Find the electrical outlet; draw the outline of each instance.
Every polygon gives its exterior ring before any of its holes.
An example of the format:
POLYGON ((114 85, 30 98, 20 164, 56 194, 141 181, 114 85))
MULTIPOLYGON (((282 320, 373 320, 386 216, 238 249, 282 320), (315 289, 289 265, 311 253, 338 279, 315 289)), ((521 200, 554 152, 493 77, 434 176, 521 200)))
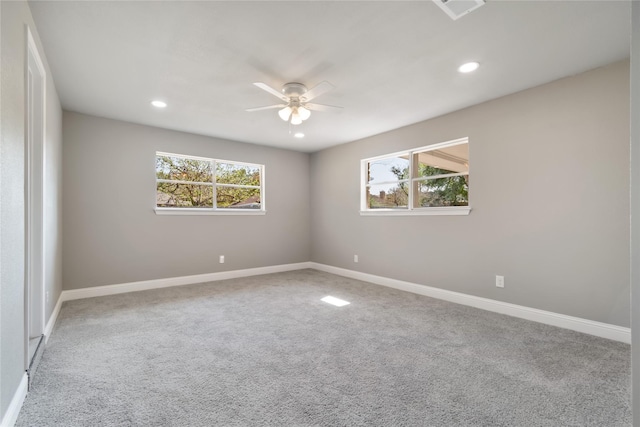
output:
POLYGON ((355 255, 354 256, 354 263, 358 263, 359 262, 359 258, 357 254, 355 255))
POLYGON ((225 262, 225 257, 224 255, 220 255, 219 258, 219 263, 221 263, 221 264, 225 262))
POLYGON ((496 275, 496 287, 500 288, 504 288, 505 286, 504 276, 502 276, 496 275))
POLYGON ((48 290, 46 293, 46 303, 49 303, 50 299, 50 293, 48 290))

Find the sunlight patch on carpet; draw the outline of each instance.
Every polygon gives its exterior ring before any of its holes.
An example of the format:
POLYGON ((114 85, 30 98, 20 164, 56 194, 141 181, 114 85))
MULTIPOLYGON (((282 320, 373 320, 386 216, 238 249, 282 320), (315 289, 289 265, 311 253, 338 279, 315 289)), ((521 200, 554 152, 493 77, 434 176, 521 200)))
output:
POLYGON ((331 296, 327 296, 321 299, 322 301, 333 305, 339 307, 345 306, 350 304, 350 302, 331 296))

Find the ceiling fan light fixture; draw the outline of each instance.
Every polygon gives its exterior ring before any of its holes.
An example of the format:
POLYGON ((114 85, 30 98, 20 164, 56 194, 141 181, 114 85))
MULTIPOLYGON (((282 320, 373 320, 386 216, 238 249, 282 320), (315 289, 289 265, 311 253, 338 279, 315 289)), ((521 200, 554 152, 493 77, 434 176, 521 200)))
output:
POLYGON ((281 102, 277 104, 254 108, 247 109, 248 112, 277 109, 280 118, 291 125, 299 125, 310 117, 313 110, 318 111, 326 111, 334 109, 340 109, 343 107, 311 103, 306 103, 335 87, 328 82, 324 81, 308 90, 302 83, 290 82, 285 84, 280 92, 265 83, 255 81, 254 85, 263 90, 278 98, 281 102))
POLYGON ((298 114, 302 120, 307 120, 310 116, 311 115, 311 111, 308 109, 302 106, 297 109, 298 113, 298 114))
POLYGON ((292 113, 292 111, 291 107, 288 106, 278 111, 278 114, 282 120, 287 121, 288 121, 292 113))
POLYGON ((302 119, 295 109, 291 117, 291 124, 294 125, 298 125, 302 123, 302 119))

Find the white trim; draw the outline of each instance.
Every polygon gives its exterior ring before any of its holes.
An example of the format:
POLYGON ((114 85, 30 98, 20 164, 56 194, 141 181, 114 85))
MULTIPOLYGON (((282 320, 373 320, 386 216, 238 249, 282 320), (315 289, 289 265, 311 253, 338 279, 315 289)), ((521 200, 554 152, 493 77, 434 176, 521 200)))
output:
POLYGON ((156 183, 172 183, 189 185, 193 185, 214 186, 213 182, 209 181, 204 181, 200 182, 192 181, 177 180, 161 179, 156 179, 156 183))
POLYGON ((580 332, 629 344, 631 343, 631 329, 627 328, 537 309, 456 292, 399 280, 311 262, 311 268, 338 275, 368 282, 422 295, 507 315, 580 332))
POLYGON ((63 290, 60 299, 62 302, 66 301, 140 291, 215 281, 282 272, 311 268, 311 263, 307 262, 289 264, 219 272, 187 276, 142 281, 77 289, 73 290, 63 290))
POLYGON ((25 149, 26 165, 25 170, 26 200, 25 231, 25 343, 24 357, 25 371, 30 366, 30 338, 44 334, 45 324, 45 276, 45 200, 44 193, 45 185, 44 178, 46 174, 45 167, 46 106, 47 74, 36 42, 30 28, 27 24, 25 28, 26 35, 25 74, 27 85, 25 96, 26 134, 25 149), (33 80, 29 77, 33 73, 33 80))
POLYGON ((420 152, 431 151, 452 146, 463 144, 469 142, 469 137, 462 137, 456 139, 428 145, 424 146, 400 151, 376 156, 367 158, 361 160, 361 162, 365 162, 379 160, 384 159, 390 157, 398 157, 402 155, 407 155, 413 152, 420 152))
POLYGON ((44 63, 42 62, 38 48, 30 28, 27 25, 27 37, 28 49, 31 49, 34 54, 34 59, 39 70, 43 76, 46 76, 46 72, 45 70, 44 63))
POLYGON ((265 166, 257 163, 238 161, 226 160, 208 157, 195 156, 191 155, 172 153, 168 152, 156 151, 156 156, 176 157, 188 159, 192 159, 204 161, 214 161, 218 163, 224 163, 242 165, 247 165, 256 167, 260 167, 265 166))
MULTIPOLYGON (((218 183, 216 181, 216 186, 219 187, 238 188, 260 189, 261 189, 261 186, 249 185, 232 184, 218 183)), ((222 208, 217 208, 220 209, 222 208)))
POLYGON ((28 384, 28 378, 25 371, 18 387, 15 392, 8 408, 2 419, 0 427, 13 427, 19 415, 22 405, 27 394, 28 384))
POLYGON ((221 208, 217 209, 205 208, 154 208, 156 215, 237 215, 235 216, 244 215, 266 215, 266 211, 262 209, 237 209, 221 208))
POLYGON ((371 209, 359 212, 361 216, 402 216, 425 215, 469 215, 471 208, 468 206, 448 206, 446 207, 418 208, 412 210, 406 209, 371 209))
POLYGON ((174 157, 186 159, 191 159, 210 162, 212 159, 208 157, 204 157, 192 155, 187 155, 174 153, 166 152, 156 151, 156 157, 159 156, 170 157, 174 157))
POLYGON ((629 344, 631 339, 630 328, 603 323, 514 304, 466 294, 389 278, 327 265, 314 262, 297 263, 203 274, 102 286, 63 291, 47 326, 47 330, 52 329, 58 314, 61 303, 65 301, 177 286, 223 280, 304 269, 309 268, 413 293, 469 306, 502 314, 576 331, 629 344))
POLYGON ((44 331, 45 339, 45 344, 47 343, 51 335, 61 309, 61 307, 63 300, 61 294, 58 299, 53 311, 47 323, 44 331))
POLYGON ((464 176, 468 176, 470 172, 465 172, 453 173, 436 175, 422 176, 412 178, 412 182, 416 182, 425 181, 443 178, 448 177, 464 176))
MULTIPOLYGON (((73 300, 162 288, 276 273, 310 268, 334 274, 396 289, 498 313, 580 332, 629 344, 631 343, 631 329, 627 328, 551 312, 432 287, 313 262, 297 263, 178 277, 143 281, 62 291, 45 329, 45 344, 51 334, 59 314, 63 302, 73 300)), ((27 377, 25 373, 6 413, 0 427, 12 427, 16 421, 27 392, 27 377)))

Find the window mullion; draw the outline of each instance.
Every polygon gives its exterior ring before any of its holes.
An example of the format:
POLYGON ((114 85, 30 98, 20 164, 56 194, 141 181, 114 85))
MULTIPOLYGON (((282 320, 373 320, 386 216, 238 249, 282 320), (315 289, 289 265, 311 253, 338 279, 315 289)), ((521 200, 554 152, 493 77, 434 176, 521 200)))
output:
POLYGON ((415 178, 416 181, 424 181, 437 179, 451 177, 462 176, 466 176, 470 174, 467 172, 462 172, 460 173, 454 173, 446 174, 434 175, 419 177, 415 178))
POLYGON ((414 180, 415 175, 418 168, 417 161, 418 163, 418 158, 413 151, 409 151, 409 185, 408 210, 414 210, 414 199, 418 184, 414 180))
POLYGON ((211 162, 212 174, 211 172, 212 179, 213 192, 212 201, 212 207, 215 211, 217 208, 217 171, 216 160, 212 158, 211 162))
POLYGON ((234 184, 218 184, 216 185, 220 187, 239 188, 257 189, 261 189, 261 186, 250 185, 234 184))
POLYGON ((194 185, 203 185, 208 186, 212 184, 210 182, 190 181, 176 180, 164 179, 160 179, 156 178, 157 183, 173 183, 177 184, 194 185))

